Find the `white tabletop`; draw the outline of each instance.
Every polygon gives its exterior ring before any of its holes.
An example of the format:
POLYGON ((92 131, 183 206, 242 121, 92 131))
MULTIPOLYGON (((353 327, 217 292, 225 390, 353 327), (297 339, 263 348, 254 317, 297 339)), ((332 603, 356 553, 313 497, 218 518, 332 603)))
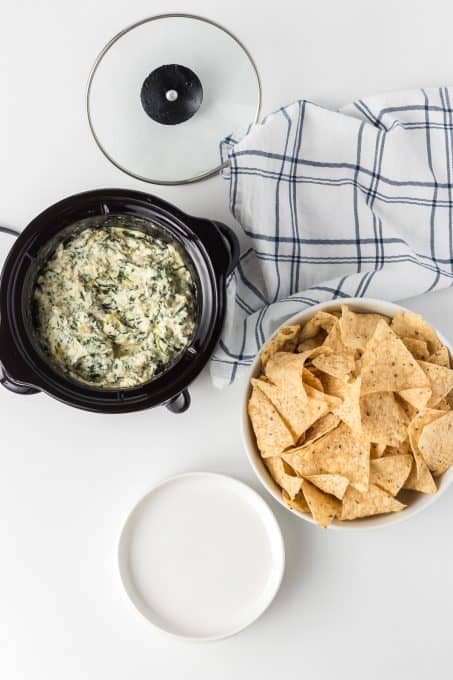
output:
MULTIPOLYGON (((0 677, 6 680, 138 680, 183 678, 187 680, 311 677, 319 680, 445 677, 450 668, 453 602, 453 490, 426 511, 408 522, 368 533, 324 532, 290 515, 270 499, 254 477, 241 448, 238 423, 239 384, 220 394, 212 388, 205 372, 193 386, 191 411, 177 417, 161 409, 117 417, 96 415, 70 409, 45 396, 21 397, 0 389, 1 454, 0 483, 0 677), (116 557, 118 535, 128 511, 152 484, 169 475, 194 469, 232 474, 260 491, 273 508, 282 527, 287 551, 287 569, 279 595, 261 619, 239 635, 221 642, 196 646, 160 635, 133 609, 120 585, 116 557)), ((193 0, 170 5, 164 0, 124 2, 40 0, 4 0, 0 25, 0 183, 1 189, 0 223, 22 228, 38 211, 66 194, 105 185, 154 190, 125 176, 108 163, 91 140, 84 111, 84 87, 91 64, 102 45, 122 27, 151 13, 176 10, 204 14, 229 27, 250 48, 263 77, 264 113, 301 96, 334 108, 357 96, 388 89, 447 84, 452 72, 451 31, 452 9, 441 0, 422 3, 390 0, 330 3, 301 0, 267 3, 257 0, 193 0)), ((192 186, 154 191, 192 213, 234 222, 228 211, 228 185, 219 178, 192 186)), ((453 338, 452 292, 446 291, 407 302, 447 335, 453 338)))

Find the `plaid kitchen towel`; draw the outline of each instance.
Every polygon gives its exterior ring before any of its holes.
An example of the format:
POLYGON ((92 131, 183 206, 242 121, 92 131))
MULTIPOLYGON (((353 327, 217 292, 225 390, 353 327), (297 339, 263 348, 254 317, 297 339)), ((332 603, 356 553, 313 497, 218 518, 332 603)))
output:
POLYGON ((296 312, 325 300, 354 296, 367 296, 389 300, 402 299, 453 284, 453 87, 393 93, 359 100, 338 112, 328 110, 306 101, 298 101, 270 115, 260 124, 253 126, 241 141, 225 140, 228 154, 231 210, 242 226, 248 242, 241 255, 240 262, 228 281, 226 318, 222 336, 211 363, 211 372, 215 386, 221 387, 233 381, 243 367, 249 365, 260 347, 279 325, 296 312))

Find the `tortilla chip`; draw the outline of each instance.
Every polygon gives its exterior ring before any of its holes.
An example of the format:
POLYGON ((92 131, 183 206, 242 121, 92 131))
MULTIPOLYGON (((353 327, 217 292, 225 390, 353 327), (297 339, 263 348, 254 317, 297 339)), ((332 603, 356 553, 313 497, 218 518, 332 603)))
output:
POLYGON ((406 311, 398 311, 395 315, 391 323, 392 330, 400 337, 407 337, 425 341, 431 354, 436 351, 442 346, 433 328, 418 314, 406 311))
POLYGON ((297 352, 301 353, 315 348, 321 346, 327 334, 323 331, 322 331, 312 338, 308 338, 300 343, 297 348, 297 352))
POLYGON ((427 360, 430 355, 427 343, 423 340, 419 340, 414 338, 408 337, 402 337, 401 339, 404 344, 414 357, 418 360, 427 360))
POLYGON ((265 459, 265 464, 274 480, 288 495, 292 499, 294 499, 301 489, 301 478, 291 473, 293 472, 287 463, 279 457, 274 457, 265 459))
POLYGON ((451 407, 446 398, 445 398, 438 403, 436 407, 437 410, 441 410, 448 411, 452 410, 451 407))
POLYGON ((321 310, 316 312, 312 318, 305 324, 301 330, 300 337, 300 341, 302 341, 316 337, 321 329, 329 332, 336 322, 336 317, 329 313, 321 310))
POLYGON ((404 390, 398 392, 398 395, 418 411, 424 409, 427 405, 432 396, 432 392, 431 388, 425 387, 423 388, 412 388, 404 390))
POLYGON ((264 458, 275 456, 295 444, 295 438, 283 421, 279 414, 272 404, 262 391, 254 387, 248 403, 248 412, 252 425, 260 452, 264 458))
POLYGON ((448 348, 444 346, 440 346, 442 347, 428 357, 426 360, 429 363, 436 364, 442 366, 446 368, 450 368, 450 356, 448 348))
POLYGON ((303 383, 303 370, 305 361, 313 352, 301 354, 277 353, 270 358, 266 366, 266 377, 274 383, 264 382, 257 385, 268 397, 293 432, 297 441, 306 430, 319 418, 326 414, 329 410, 332 398, 306 384, 303 383))
POLYGON ((420 454, 414 452, 413 455, 414 459, 411 471, 407 480, 403 486, 403 488, 429 494, 436 494, 437 488, 431 473, 428 467, 420 454))
POLYGON ((435 475, 439 475, 445 472, 453 463, 453 412, 448 412, 430 423, 425 425, 418 439, 418 447, 422 454, 425 461, 430 469, 435 475))
POLYGON ((448 395, 453 388, 453 370, 439 365, 420 361, 419 364, 427 376, 430 382, 430 386, 432 391, 432 395, 428 402, 427 406, 430 408, 435 408, 438 403, 448 395))
POLYGON ((345 344, 342 337, 340 329, 340 321, 337 319, 335 325, 331 329, 323 343, 322 347, 331 349, 333 353, 345 353, 347 354, 350 350, 345 344))
POLYGON ((343 403, 334 409, 333 407, 333 413, 340 418, 343 422, 347 424, 356 437, 360 437, 362 432, 362 425, 360 404, 361 382, 360 376, 352 382, 346 384, 342 389, 343 403))
POLYGON ((285 351, 290 352, 294 351, 298 343, 298 338, 300 329, 300 325, 293 325, 282 327, 272 339, 265 344, 260 354, 261 363, 264 368, 270 357, 277 352, 285 351))
POLYGON ((309 369, 304 367, 303 370, 302 376, 304 384, 306 384, 322 392, 324 391, 324 387, 322 383, 309 369))
POLYGON ((404 455, 408 454, 412 455, 412 451, 410 446, 409 439, 406 439, 396 447, 391 447, 393 446, 386 447, 385 451, 384 451, 383 455, 387 456, 388 455, 404 455))
POLYGON ((349 484, 349 480, 347 478, 340 475, 332 474, 319 474, 306 477, 307 480, 325 493, 335 496, 341 501, 349 484))
POLYGON ((291 499, 289 495, 283 490, 282 493, 282 498, 284 502, 289 509, 294 510, 298 512, 306 514, 306 513, 311 514, 302 492, 299 492, 294 499, 291 499))
POLYGON ((362 368, 362 395, 384 391, 397 391, 417 387, 429 387, 429 380, 409 351, 398 337, 384 321, 380 320, 372 337, 368 343, 361 360, 362 368))
POLYGON ((356 313, 349 309, 346 305, 341 305, 342 314, 339 323, 342 339, 346 347, 355 350, 363 351, 367 343, 374 333, 377 325, 381 319, 387 324, 390 320, 383 315, 375 314, 356 313))
POLYGON ((313 456, 313 452, 311 447, 299 447, 297 448, 289 449, 281 456, 284 461, 288 463, 298 476, 308 476, 320 473, 319 466, 313 456))
POLYGON ((302 376, 304 364, 311 352, 299 354, 284 352, 275 352, 268 360, 264 369, 265 375, 273 384, 285 390, 303 394, 305 393, 302 376))
MULTIPOLYGON (((328 407, 328 409, 333 410, 341 404, 341 400, 340 398, 315 389, 307 384, 305 388, 308 398, 325 403, 328 407)), ((319 418, 320 416, 324 414, 320 414, 319 418)))
POLYGON ((294 436, 293 444, 298 440, 303 433, 321 416, 328 412, 328 407, 326 403, 309 399, 305 392, 281 388, 261 379, 252 379, 252 385, 257 388, 266 395, 294 436))
POLYGON ((326 400, 321 400, 313 398, 310 398, 308 404, 308 408, 306 424, 307 426, 305 431, 314 424, 321 418, 328 413, 329 409, 329 402, 326 400))
POLYGON ((352 354, 340 353, 338 354, 325 354, 314 358, 312 363, 317 368, 325 373, 341 379, 346 379, 355 367, 355 361, 352 354))
POLYGON ((419 491, 423 493, 434 494, 437 488, 428 466, 423 457, 418 445, 418 441, 424 427, 438 418, 446 414, 441 411, 437 411, 430 409, 427 409, 417 414, 413 420, 409 423, 408 432, 410 445, 414 458, 414 463, 410 474, 404 486, 406 488, 419 491))
POLYGON ((305 447, 311 444, 328 432, 334 429, 340 422, 340 418, 332 413, 328 413, 320 418, 306 431, 306 435, 303 446, 305 447))
POLYGON ((304 496, 314 520, 321 528, 326 528, 339 513, 341 509, 341 505, 338 500, 324 493, 304 479, 302 482, 302 488, 304 496))
MULTIPOLYGON (((399 396, 399 393, 394 393, 396 399, 408 418, 409 422, 417 415, 418 409, 399 396)), ((417 389, 419 388, 414 388, 417 389)))
POLYGON ((370 484, 368 491, 364 493, 360 493, 351 486, 347 490, 343 500, 342 510, 340 516, 340 520, 351 520, 363 517, 392 512, 397 512, 403 510, 406 506, 394 498, 389 494, 374 484, 370 484))
POLYGON ((298 354, 297 353, 279 352, 275 353, 267 362, 264 372, 269 381, 286 390, 305 391, 303 380, 303 371, 307 360, 317 356, 322 353, 328 352, 331 350, 321 347, 298 354))
POLYGON ((370 483, 375 485, 394 496, 396 496, 409 476, 412 467, 413 457, 410 454, 398 455, 385 456, 379 459, 370 461, 370 483))
POLYGON ((362 396, 360 400, 360 406, 362 422, 362 428, 363 436, 375 443, 392 446, 397 446, 406 439, 407 435, 408 418, 401 407, 398 404, 392 392, 376 392, 362 396))
POLYGON ((370 449, 370 459, 377 459, 383 456, 386 451, 387 447, 385 444, 371 442, 370 449))
POLYGON ((425 426, 433 422, 446 414, 443 411, 434 409, 426 408, 415 416, 415 417, 410 423, 408 427, 408 433, 410 444, 412 451, 418 450, 418 440, 425 426))
POLYGON ((320 373, 319 377, 324 387, 325 393, 338 398, 344 399, 344 395, 346 388, 347 390, 348 381, 342 380, 329 375, 320 373))
POLYGON ((369 443, 355 438, 351 430, 345 423, 341 423, 339 426, 316 441, 308 450, 312 451, 313 459, 319 470, 311 474, 327 473, 336 474, 346 477, 354 487, 361 491, 365 491, 368 487, 369 473, 369 459, 370 451, 369 443))

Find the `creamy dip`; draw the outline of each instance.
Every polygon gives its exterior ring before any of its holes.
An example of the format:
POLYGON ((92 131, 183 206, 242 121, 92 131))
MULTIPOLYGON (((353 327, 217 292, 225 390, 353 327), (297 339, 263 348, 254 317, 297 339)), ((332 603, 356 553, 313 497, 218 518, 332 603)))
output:
POLYGON ((191 275, 175 245, 140 231, 121 227, 86 228, 71 240, 60 244, 40 272, 33 292, 36 329, 43 349, 60 368, 74 378, 99 387, 114 388, 131 387, 146 382, 165 370, 190 342, 195 326, 195 289, 191 275))

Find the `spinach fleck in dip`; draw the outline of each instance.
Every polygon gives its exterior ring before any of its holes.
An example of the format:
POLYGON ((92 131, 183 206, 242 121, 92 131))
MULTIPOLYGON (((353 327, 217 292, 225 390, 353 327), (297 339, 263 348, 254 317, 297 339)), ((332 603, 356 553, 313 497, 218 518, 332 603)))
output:
POLYGON ((188 344, 193 334, 195 321, 195 290, 191 275, 175 245, 140 231, 119 227, 86 228, 66 243, 61 243, 40 272, 34 291, 36 329, 43 349, 63 371, 74 378, 99 387, 114 388, 130 387, 146 382, 164 370, 188 344))

